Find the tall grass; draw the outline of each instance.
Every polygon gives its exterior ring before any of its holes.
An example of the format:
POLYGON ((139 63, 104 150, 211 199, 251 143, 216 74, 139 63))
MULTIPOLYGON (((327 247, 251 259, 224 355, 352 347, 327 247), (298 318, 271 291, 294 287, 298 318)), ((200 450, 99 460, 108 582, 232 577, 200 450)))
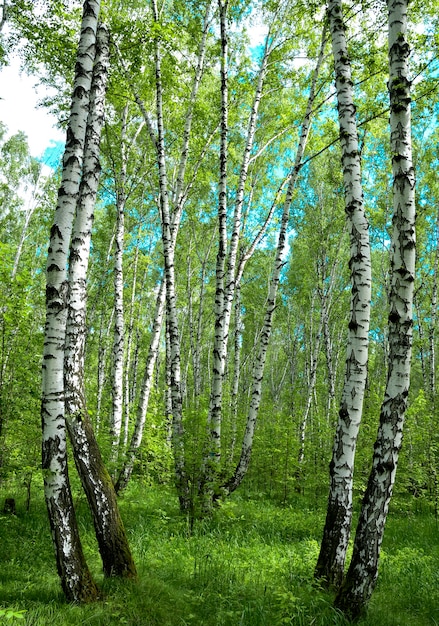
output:
MULTIPOLYGON (((180 515, 174 495, 164 488, 133 485, 120 502, 122 513, 139 570, 138 582, 103 579, 91 521, 84 499, 79 498, 77 504, 80 529, 87 558, 102 591, 101 601, 89 606, 66 605, 60 590, 44 503, 41 495, 35 495, 29 513, 19 501, 16 516, 0 515, 0 607, 15 612, 25 610, 24 619, 12 616, 0 618, 12 624, 69 626, 80 625, 180 626, 187 625, 220 626, 274 626, 284 624, 302 626, 347 625, 346 621, 332 607, 332 596, 315 586, 313 575, 324 518, 324 504, 298 496, 287 507, 262 499, 244 499, 238 494, 220 507, 210 519, 197 522, 191 533, 186 519, 180 515)), ((367 615, 358 623, 364 626, 416 626, 439 624, 439 534, 434 517, 427 509, 418 513, 412 503, 402 503, 391 512, 386 531, 379 581, 367 615)))

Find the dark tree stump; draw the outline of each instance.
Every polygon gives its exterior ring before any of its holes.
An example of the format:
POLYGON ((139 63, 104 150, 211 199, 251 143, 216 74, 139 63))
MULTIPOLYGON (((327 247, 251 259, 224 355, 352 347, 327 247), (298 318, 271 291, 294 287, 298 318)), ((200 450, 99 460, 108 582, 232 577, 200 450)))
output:
POLYGON ((15 499, 13 498, 6 498, 4 504, 3 513, 7 514, 16 515, 16 508, 15 499))

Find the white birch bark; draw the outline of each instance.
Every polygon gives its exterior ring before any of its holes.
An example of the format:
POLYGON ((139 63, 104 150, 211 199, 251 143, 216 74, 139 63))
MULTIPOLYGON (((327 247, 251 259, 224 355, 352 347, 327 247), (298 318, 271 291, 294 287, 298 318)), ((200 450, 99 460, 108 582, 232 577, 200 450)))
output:
POLYGON ((322 35, 319 56, 313 73, 306 110, 302 124, 295 160, 294 166, 290 174, 287 191, 284 203, 274 265, 268 295, 263 326, 258 343, 251 391, 251 400, 241 450, 240 458, 233 474, 226 483, 222 484, 222 492, 227 493, 234 491, 241 483, 248 469, 251 457, 254 435, 261 398, 261 394, 263 375, 267 350, 271 333, 273 315, 276 307, 276 300, 281 270, 285 263, 284 259, 286 250, 288 222, 294 189, 301 166, 309 132, 313 105, 315 97, 317 78, 323 61, 326 38, 324 28, 322 35))
POLYGON ((363 501, 355 539, 352 560, 344 583, 336 599, 336 606, 350 618, 356 619, 366 607, 376 583, 380 550, 398 462, 409 389, 413 320, 412 312, 415 272, 415 178, 412 158, 410 106, 410 84, 408 62, 410 51, 406 37, 407 29, 407 0, 388 0, 389 24, 389 77, 390 113, 390 148, 392 156, 393 186, 393 221, 392 225, 390 309, 388 322, 389 332, 389 363, 385 393, 381 408, 380 419, 374 450, 372 468, 363 501))
MULTIPOLYGON (((321 347, 324 319, 323 309, 320 315, 318 328, 313 341, 312 340, 313 331, 311 327, 309 340, 310 348, 309 373, 307 396, 305 405, 299 430, 299 451, 297 461, 298 465, 296 473, 296 490, 301 491, 302 473, 302 468, 305 458, 305 442, 307 425, 311 410, 312 402, 315 391, 317 376, 318 363, 321 347)), ((314 315, 314 296, 313 294, 310 316, 314 315)))
POLYGON ((123 376, 125 332, 124 323, 123 280, 123 260, 125 229, 125 218, 127 161, 126 139, 127 127, 128 105, 124 109, 122 117, 121 142, 121 158, 120 171, 116 183, 116 214, 117 212, 114 264, 114 330, 112 376, 112 408, 110 428, 110 433, 112 441, 112 461, 117 463, 120 443, 123 415, 123 376))
POLYGON ((130 376, 132 349, 134 320, 134 309, 137 286, 137 274, 139 250, 139 245, 137 245, 135 251, 131 296, 129 312, 127 339, 126 353, 124 369, 124 406, 125 408, 124 423, 123 450, 127 450, 129 430, 129 425, 131 409, 130 376))
POLYGON ((53 225, 51 229, 46 270, 46 319, 43 356, 42 379, 42 462, 45 495, 56 553, 58 570, 64 592, 68 600, 78 602, 97 599, 97 589, 88 570, 81 548, 70 489, 67 462, 66 435, 64 417, 64 347, 67 311, 66 303, 67 289, 67 261, 81 174, 93 66, 95 55, 95 43, 100 4, 98 0, 86 0, 84 4, 80 38, 78 47, 70 115, 64 155, 62 176, 53 225))
POLYGON ((210 431, 210 439, 206 467, 207 475, 203 479, 204 483, 210 481, 215 470, 213 466, 218 464, 220 460, 221 436, 221 408, 224 365, 223 355, 225 354, 224 345, 225 338, 224 313, 225 266, 227 251, 227 209, 228 123, 228 49, 227 18, 228 1, 218 0, 220 20, 221 55, 220 61, 221 91, 220 153, 219 158, 218 217, 218 247, 216 263, 215 312, 215 331, 212 361, 212 377, 208 424, 210 431))
MULTIPOLYGON (((157 162, 159 173, 160 203, 162 223, 162 241, 164 256, 165 282, 166 288, 166 313, 170 339, 170 357, 171 391, 173 422, 173 445, 176 485, 181 509, 185 511, 190 508, 188 482, 185 466, 184 437, 184 432, 182 410, 181 373, 180 343, 176 304, 174 255, 175 248, 172 233, 172 220, 170 212, 164 136, 163 107, 161 69, 161 55, 158 40, 156 36, 154 47, 156 86, 157 125, 157 162)), ((152 0, 154 22, 158 22, 158 13, 156 0, 152 0)))
POLYGON ((92 224, 100 174, 100 137, 104 119, 105 97, 108 67, 108 30, 100 24, 97 33, 97 47, 91 89, 90 105, 85 142, 83 171, 70 248, 68 286, 68 308, 64 368, 65 398, 65 418, 72 445, 76 466, 91 509, 97 540, 105 574, 135 577, 136 571, 119 511, 110 477, 103 463, 86 408, 84 373, 85 339, 86 335, 87 272, 89 262, 92 224))
POLYGON ((247 130, 246 143, 243 155, 235 202, 233 225, 228 253, 227 252, 227 232, 226 228, 227 208, 227 131, 228 103, 227 50, 226 16, 227 4, 220 3, 221 34, 222 50, 221 85, 222 104, 220 165, 219 206, 219 244, 217 262, 217 283, 215 301, 215 332, 213 354, 212 384, 208 419, 212 444, 209 454, 211 462, 218 466, 220 461, 223 384, 228 348, 228 340, 232 308, 236 285, 236 263, 240 236, 245 187, 247 180, 251 152, 253 147, 259 110, 270 52, 270 32, 266 37, 263 55, 258 75, 257 83, 247 130), (227 269, 225 267, 227 253, 227 269))
POLYGON ((20 235, 19 241, 15 255, 14 260, 13 268, 11 272, 11 282, 14 281, 17 273, 20 261, 25 240, 26 240, 29 223, 41 197, 41 190, 40 186, 43 182, 42 171, 42 165, 40 165, 40 169, 36 181, 35 180, 33 191, 26 210, 24 223, 20 235))
MULTIPOLYGON (((182 210, 184 202, 185 192, 184 185, 186 169, 189 152, 189 146, 194 109, 204 68, 207 37, 211 19, 211 9, 213 4, 213 0, 209 0, 207 4, 203 22, 202 36, 197 57, 197 64, 192 85, 191 93, 185 119, 185 125, 184 129, 180 162, 179 163, 176 183, 172 198, 175 211, 173 231, 177 228, 179 220, 178 215, 182 210)), ((176 233, 174 232, 172 237, 176 238, 176 233)))
POLYGON ((114 308, 112 308, 106 331, 104 337, 103 328, 103 319, 101 319, 99 338, 99 340, 97 374, 97 390, 96 413, 96 424, 95 422, 96 433, 98 433, 100 429, 102 400, 106 375, 106 358, 108 347, 107 339, 110 335, 111 329, 113 326, 114 308))
POLYGON ((429 352, 430 356, 429 371, 429 389, 433 416, 435 414, 436 404, 436 329, 438 313, 437 309, 438 301, 438 284, 439 262, 439 209, 436 216, 435 233, 435 237, 436 245, 433 270, 433 283, 431 299, 430 322, 428 330, 429 352))
POLYGON ((349 228, 350 240, 351 300, 348 333, 345 377, 330 469, 330 488, 327 513, 320 553, 316 568, 316 576, 335 586, 339 586, 342 581, 351 525, 353 476, 356 443, 360 426, 367 375, 368 353, 368 337, 370 320, 371 272, 369 229, 364 209, 361 175, 361 157, 358 144, 358 137, 350 63, 347 47, 341 0, 329 0, 328 10, 335 70, 335 80, 337 96, 344 186, 345 190, 345 207, 349 228))
POLYGON ((235 319, 234 342, 234 356, 233 377, 231 395, 231 431, 229 455, 229 462, 232 463, 235 450, 237 435, 238 407, 239 397, 239 387, 241 371, 241 356, 242 334, 243 326, 241 316, 240 282, 237 282, 235 288, 235 319))
POLYGON ((0 27, 0 31, 1 33, 3 29, 8 17, 8 0, 3 0, 2 4, 0 8, 1 10, 0 27))

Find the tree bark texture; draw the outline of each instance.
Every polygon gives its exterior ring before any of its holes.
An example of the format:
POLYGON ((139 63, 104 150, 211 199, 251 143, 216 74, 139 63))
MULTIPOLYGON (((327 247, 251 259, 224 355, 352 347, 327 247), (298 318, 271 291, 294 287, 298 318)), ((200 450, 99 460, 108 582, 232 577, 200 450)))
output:
POLYGON ((351 71, 346 39, 341 0, 329 0, 328 10, 335 70, 335 79, 337 96, 346 212, 350 236, 351 299, 348 332, 345 376, 330 468, 330 487, 326 520, 320 552, 315 571, 315 576, 330 585, 337 587, 342 583, 344 567, 351 527, 353 476, 356 445, 360 425, 367 376, 371 289, 371 268, 369 226, 365 215, 361 177, 361 165, 351 71))
POLYGON ((372 467, 363 501, 355 539, 352 560, 345 580, 336 599, 336 606, 352 619, 358 618, 366 607, 376 583, 380 550, 389 505, 392 493, 402 439, 403 427, 409 389, 413 323, 412 314, 415 268, 415 203, 414 199, 415 181, 411 146, 410 85, 408 70, 409 45, 406 38, 407 26, 407 0, 388 0, 389 48, 390 141, 391 145, 393 180, 393 222, 392 226, 390 310, 388 319, 389 335, 389 363, 386 388, 381 410, 377 438, 375 442, 372 467))
POLYGON ((221 84, 221 109, 219 171, 218 210, 218 247, 216 263, 215 314, 215 329, 212 366, 212 379, 208 423, 210 431, 210 440, 207 453, 208 457, 205 464, 206 475, 203 479, 204 484, 211 482, 215 472, 214 468, 219 465, 221 449, 221 421, 222 387, 225 362, 224 360, 225 354, 224 344, 227 340, 224 325, 225 279, 225 267, 227 251, 227 225, 228 129, 228 51, 227 16, 228 1, 218 0, 220 19, 221 54, 220 68, 221 84))
POLYGON ((100 139, 104 116, 106 83, 108 67, 108 30, 100 24, 97 34, 97 48, 91 90, 90 105, 85 142, 83 172, 77 209, 70 249, 68 295, 68 310, 64 370, 66 423, 72 444, 75 462, 91 511, 105 576, 116 575, 135 578, 136 571, 119 511, 112 482, 103 462, 87 411, 84 384, 84 361, 86 326, 86 308, 87 296, 86 283, 89 259, 92 224, 100 173, 100 139))
POLYGON ((51 229, 46 270, 46 315, 42 375, 42 462, 45 496, 56 554, 57 564, 63 590, 68 601, 81 602, 96 600, 98 592, 85 562, 79 537, 70 488, 68 473, 64 413, 64 348, 67 313, 67 262, 74 216, 79 192, 93 67, 95 56, 95 45, 100 5, 100 1, 88 0, 84 4, 80 38, 78 47, 70 115, 64 155, 62 176, 53 225, 51 229))

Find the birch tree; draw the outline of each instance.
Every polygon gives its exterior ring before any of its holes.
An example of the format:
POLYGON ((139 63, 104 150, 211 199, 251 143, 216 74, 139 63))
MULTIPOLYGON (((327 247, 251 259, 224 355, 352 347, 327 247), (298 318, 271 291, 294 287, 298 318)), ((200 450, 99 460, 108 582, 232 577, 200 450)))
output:
POLYGON ((127 485, 130 479, 134 466, 137 451, 140 447, 142 440, 150 394, 153 382, 153 374, 159 350, 159 345, 166 298, 165 293, 165 281, 162 279, 157 297, 152 331, 150 341, 137 410, 137 415, 134 430, 131 438, 129 447, 115 485, 115 489, 117 493, 123 490, 127 485))
POLYGON ((389 361, 385 393, 381 409, 379 426, 374 451, 371 471, 362 504, 355 539, 352 559, 344 582, 334 603, 349 617, 355 619, 363 612, 371 596, 377 579, 380 550, 399 457, 410 382, 410 371, 413 321, 412 312, 415 271, 415 181, 411 143, 410 84, 408 61, 410 50, 407 38, 407 0, 388 0, 388 26, 390 121, 390 141, 392 157, 393 187, 393 210, 391 256, 391 284, 389 300, 389 361))
POLYGON ((84 144, 95 50, 95 43, 100 5, 100 1, 86 0, 84 4, 71 107, 63 164, 62 177, 53 224, 51 229, 46 274, 46 318, 42 372, 43 382, 41 415, 43 440, 42 447, 42 462, 45 496, 56 554, 58 571, 64 593, 69 601, 90 601, 97 598, 98 592, 85 561, 80 541, 70 488, 67 462, 66 435, 64 416, 64 347, 67 312, 66 300, 67 292, 67 260, 82 168, 84 144))
POLYGON ((272 328, 273 316, 276 306, 276 301, 281 271, 285 262, 284 257, 286 248, 288 223, 295 185, 300 171, 309 133, 317 85, 317 80, 323 60, 326 41, 326 29, 323 27, 318 58, 312 76, 310 90, 305 113, 301 127, 294 165, 288 177, 288 186, 284 201, 277 245, 264 316, 264 321, 256 350, 256 356, 251 388, 251 399, 241 449, 240 457, 233 474, 221 487, 223 493, 231 493, 240 485, 249 467, 252 452, 254 435, 261 398, 261 393, 265 361, 272 328))
POLYGON ((100 172, 100 138, 104 115, 106 81, 108 66, 108 30, 100 24, 97 34, 96 57, 94 67, 84 153, 83 170, 70 248, 68 283, 68 316, 67 320, 64 370, 66 422, 72 444, 76 466, 91 509, 105 576, 119 575, 126 577, 136 577, 136 570, 118 508, 115 492, 101 456, 87 411, 85 395, 84 362, 86 327, 87 273, 89 260, 92 225, 100 172))
POLYGON ((361 176, 361 158, 358 142, 358 135, 353 94, 353 86, 341 0, 329 0, 328 11, 335 70, 335 80, 337 96, 346 212, 350 235, 351 300, 348 333, 345 377, 330 469, 330 489, 326 519, 320 553, 316 568, 316 576, 335 586, 339 586, 342 581, 351 525, 353 477, 356 444, 362 415, 362 409, 367 376, 371 289, 371 265, 368 221, 365 216, 361 176))

